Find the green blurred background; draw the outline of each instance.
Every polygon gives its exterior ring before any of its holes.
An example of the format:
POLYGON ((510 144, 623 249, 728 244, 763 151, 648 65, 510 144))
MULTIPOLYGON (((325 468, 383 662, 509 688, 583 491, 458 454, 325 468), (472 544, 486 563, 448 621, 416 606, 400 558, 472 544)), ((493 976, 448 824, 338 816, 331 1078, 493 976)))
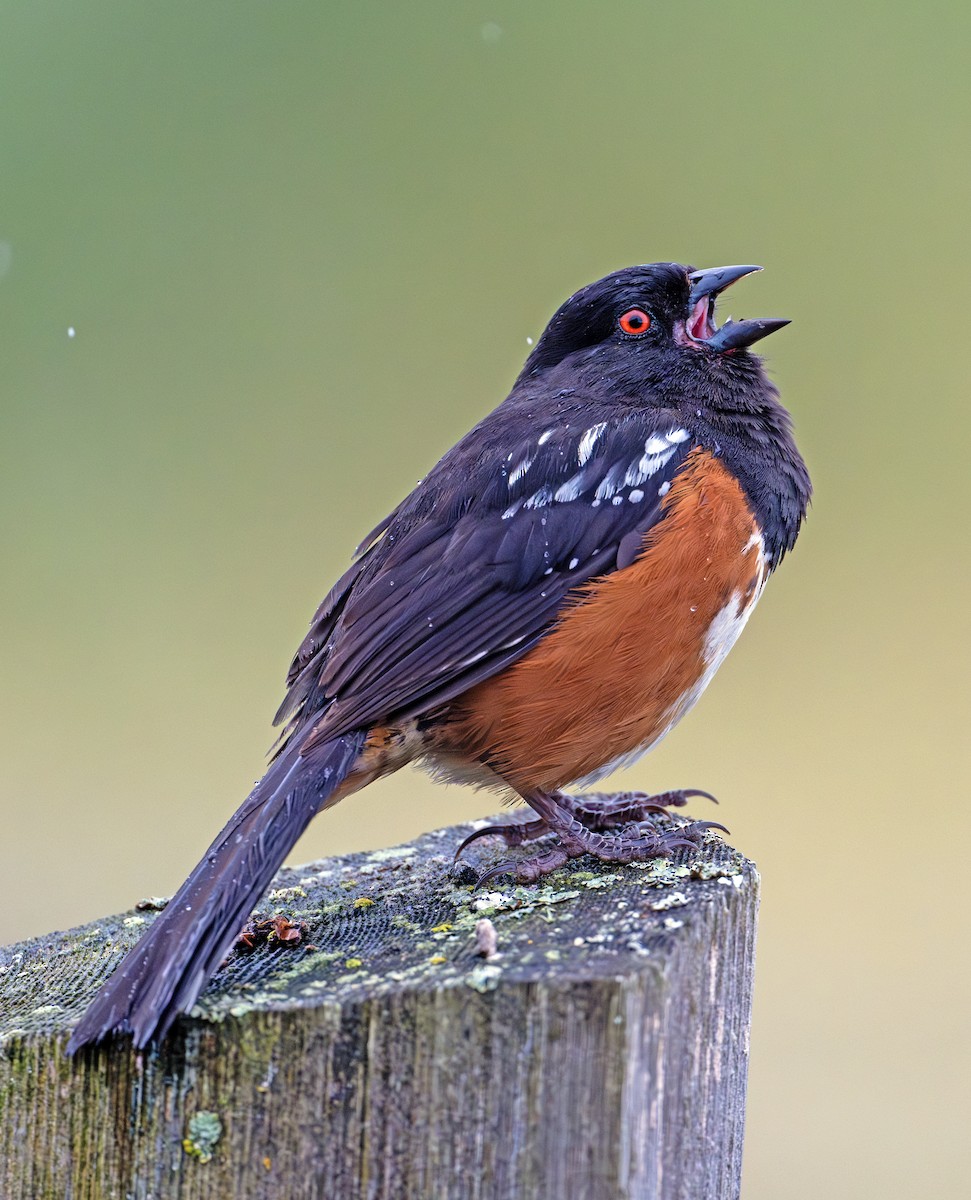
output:
MULTIPOLYGON (((316 604, 362 536, 468 426, 502 397, 550 312, 577 286, 631 261, 764 262, 721 314, 792 316, 794 326, 765 345, 818 488, 808 528, 697 713, 618 785, 711 787, 736 843, 757 860, 764 878, 744 1195, 749 1198, 950 1196, 965 1190, 969 1157, 965 803, 968 411, 969 11, 966 3, 503 3, 74 3, 0 3, 0 302, 2 615, 0 941, 71 925, 175 888, 261 770, 285 668, 316 604)), ((495 801, 405 772, 326 814, 298 847, 294 860, 390 842, 489 811, 495 801)))

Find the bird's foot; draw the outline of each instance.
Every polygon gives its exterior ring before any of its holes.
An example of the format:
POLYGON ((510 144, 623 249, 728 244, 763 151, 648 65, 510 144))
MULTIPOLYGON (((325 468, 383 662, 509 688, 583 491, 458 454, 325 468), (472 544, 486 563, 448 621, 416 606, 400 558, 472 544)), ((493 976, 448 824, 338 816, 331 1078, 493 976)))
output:
MULTIPOLYGON (((531 831, 506 845, 517 845, 549 832, 557 835, 557 845, 523 859, 503 861, 483 874, 475 886, 481 887, 500 875, 509 875, 518 883, 530 883, 560 868, 570 859, 589 853, 603 862, 623 864, 672 855, 680 848, 697 849, 702 843, 706 829, 716 829, 728 832, 722 824, 709 821, 696 821, 663 830, 648 818, 684 804, 690 795, 709 795, 692 789, 653 796, 629 793, 614 797, 581 797, 575 800, 557 793, 550 794, 535 792, 524 797, 541 818, 510 828, 531 831)), ((508 826, 493 826, 474 835, 463 844, 487 833, 498 832, 505 837, 508 826)))
MULTIPOLYGON (((649 814, 664 814, 671 807, 684 807, 690 798, 702 797, 717 803, 716 798, 706 791, 695 789, 681 789, 652 795, 636 792, 609 794, 590 793, 575 797, 562 793, 555 794, 558 805, 591 831, 602 832, 645 820, 649 814)), ((540 818, 527 821, 511 822, 486 826, 468 835, 456 849, 454 857, 456 862, 468 846, 483 837, 498 836, 511 848, 547 835, 552 831, 545 819, 540 818)))
POLYGON ((574 797, 557 792, 555 798, 560 807, 578 820, 588 829, 595 832, 603 832, 627 825, 643 822, 651 814, 666 814, 668 809, 684 807, 691 798, 699 797, 708 799, 717 804, 716 797, 705 791, 691 788, 674 790, 652 795, 639 792, 627 792, 612 794, 589 793, 574 797))

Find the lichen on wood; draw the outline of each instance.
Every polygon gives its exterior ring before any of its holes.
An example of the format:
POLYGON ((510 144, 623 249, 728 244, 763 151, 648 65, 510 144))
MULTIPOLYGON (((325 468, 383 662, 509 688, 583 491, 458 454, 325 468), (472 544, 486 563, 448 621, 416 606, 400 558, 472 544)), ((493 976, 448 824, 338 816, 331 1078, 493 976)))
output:
MULTIPOLYGON (((123 1039, 72 1061, 63 1053, 69 1029, 101 982, 154 916, 159 902, 93 924, 0 950, 0 1195, 9 1200, 230 1196, 288 1200, 413 1197, 495 1200, 522 1196, 716 1198, 738 1195, 758 878, 751 863, 711 834, 700 850, 618 868, 581 858, 532 887, 492 886, 480 893, 451 862, 453 849, 472 827, 436 830, 409 846, 324 860, 281 871, 258 914, 301 929, 299 942, 268 942, 236 951, 162 1048, 135 1055, 123 1039)), ((479 870, 509 851, 478 841, 468 855, 479 870)))

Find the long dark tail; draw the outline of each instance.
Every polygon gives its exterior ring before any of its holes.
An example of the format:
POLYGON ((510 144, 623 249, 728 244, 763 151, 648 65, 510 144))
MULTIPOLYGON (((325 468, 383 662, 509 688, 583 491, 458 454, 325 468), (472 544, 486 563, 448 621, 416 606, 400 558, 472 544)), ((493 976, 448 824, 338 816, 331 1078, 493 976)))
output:
POLYGON ((245 921, 307 825, 353 768, 367 734, 360 732, 342 736, 302 757, 299 746, 287 746, 219 835, 173 899, 100 990, 74 1030, 68 1046, 69 1054, 117 1032, 131 1033, 137 1049, 165 1035, 178 1015, 189 1010, 226 954, 245 921))

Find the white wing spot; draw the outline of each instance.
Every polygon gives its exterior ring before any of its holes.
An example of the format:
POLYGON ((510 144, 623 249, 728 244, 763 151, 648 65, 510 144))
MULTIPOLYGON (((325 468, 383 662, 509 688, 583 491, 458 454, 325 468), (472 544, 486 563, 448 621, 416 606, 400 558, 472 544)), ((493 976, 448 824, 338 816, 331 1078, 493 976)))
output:
POLYGON ((533 464, 534 458, 527 457, 520 462, 510 473, 508 479, 508 485, 511 489, 519 480, 523 478, 533 464))
POLYGON ((553 496, 552 489, 545 485, 524 501, 523 507, 529 509, 536 509, 544 507, 551 503, 553 496))
POLYGON ((599 422, 585 431, 578 444, 578 461, 581 466, 587 462, 592 454, 596 443, 607 427, 607 422, 599 422))
POLYGON ((675 449, 669 448, 666 452, 659 454, 646 454, 638 461, 637 468, 642 477, 640 481, 650 477, 663 467, 670 459, 673 455, 675 449))
POLYGON ((626 486, 633 487, 637 487, 644 482, 648 476, 641 469, 641 460, 635 460, 629 467, 625 476, 624 482, 626 486))
POLYGON ((623 502, 623 496, 619 495, 615 495, 611 501, 614 506, 621 505, 623 502))
POLYGON ((644 492, 639 489, 634 489, 629 494, 628 500, 632 503, 638 503, 644 499, 644 492))
POLYGON ((538 447, 544 445, 552 436, 556 429, 551 428, 544 431, 538 439, 537 443, 538 447))
POLYGON ((658 488, 658 496, 663 498, 669 491, 671 486, 670 481, 664 481, 658 488))
POLYGON ((579 559, 575 557, 570 560, 568 565, 568 569, 571 570, 575 569, 579 564, 579 559))
POLYGON ((615 463, 608 471, 599 485, 595 493, 596 498, 600 500, 611 498, 622 485, 625 475, 624 465, 615 463))
POLYGON ((574 476, 565 483, 560 486, 555 493, 554 498, 556 502, 561 503, 569 502, 578 498, 584 489, 584 478, 582 472, 574 476))
POLYGON ((501 515, 501 519, 506 520, 511 519, 519 510, 522 504, 522 500, 518 500, 506 509, 501 515))
POLYGON ((659 470, 670 460, 677 445, 688 439, 690 435, 685 429, 675 428, 665 434, 653 435, 646 440, 644 456, 630 465, 627 475, 628 486, 637 486, 659 470))

